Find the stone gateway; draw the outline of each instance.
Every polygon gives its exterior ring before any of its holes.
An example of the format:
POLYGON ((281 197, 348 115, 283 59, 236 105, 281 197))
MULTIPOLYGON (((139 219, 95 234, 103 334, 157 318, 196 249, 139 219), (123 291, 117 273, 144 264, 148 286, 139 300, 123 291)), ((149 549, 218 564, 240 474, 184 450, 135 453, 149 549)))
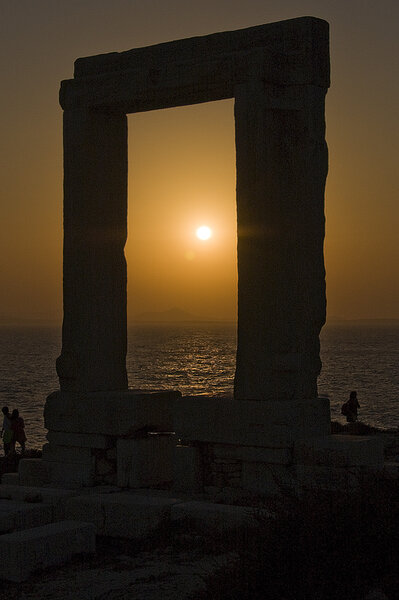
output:
POLYGON ((238 336, 235 398, 289 401, 316 397, 316 378, 320 371, 319 332, 325 320, 325 296, 323 250, 324 228, 324 191, 328 159, 325 139, 324 100, 329 83, 328 23, 319 19, 306 17, 257 27, 76 60, 74 80, 62 81, 60 99, 64 114, 64 314, 62 354, 56 364, 62 391, 84 391, 127 390, 126 364, 126 265, 124 253, 127 231, 127 113, 234 98, 236 138, 238 241, 238 336))
POLYGON ((319 334, 325 321, 324 218, 324 192, 328 163, 325 135, 325 97, 329 84, 329 31, 327 22, 310 16, 286 21, 76 60, 74 78, 61 83, 60 100, 64 113, 64 314, 61 356, 56 360, 61 390, 48 396, 44 420, 49 431, 42 462, 34 467, 45 482, 76 486, 107 484, 136 488, 172 484, 177 489, 230 499, 242 493, 281 493, 284 489, 299 490, 315 483, 321 487, 348 483, 348 468, 363 468, 369 461, 367 441, 361 444, 354 463, 347 441, 330 436, 329 401, 317 396, 317 377, 320 371, 319 334), (237 180, 238 276, 238 336, 234 399, 182 397, 178 391, 146 393, 129 392, 126 371, 126 262, 124 253, 127 231, 127 113, 220 100, 234 97, 237 180))

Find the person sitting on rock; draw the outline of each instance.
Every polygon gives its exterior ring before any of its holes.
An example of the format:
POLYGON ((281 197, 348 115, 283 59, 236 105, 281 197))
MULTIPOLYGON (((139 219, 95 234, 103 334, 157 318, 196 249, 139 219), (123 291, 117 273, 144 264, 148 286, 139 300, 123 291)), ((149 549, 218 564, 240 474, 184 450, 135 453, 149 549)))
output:
POLYGON ((4 416, 1 434, 3 440, 4 450, 5 457, 10 451, 11 447, 11 443, 13 435, 13 431, 11 427, 11 417, 8 406, 4 406, 2 410, 4 416))
POLYGON ((11 416, 11 428, 13 432, 13 436, 11 444, 11 450, 15 453, 15 445, 17 441, 20 445, 23 454, 25 451, 25 443, 27 439, 24 429, 24 420, 19 415, 18 409, 13 409, 11 416))

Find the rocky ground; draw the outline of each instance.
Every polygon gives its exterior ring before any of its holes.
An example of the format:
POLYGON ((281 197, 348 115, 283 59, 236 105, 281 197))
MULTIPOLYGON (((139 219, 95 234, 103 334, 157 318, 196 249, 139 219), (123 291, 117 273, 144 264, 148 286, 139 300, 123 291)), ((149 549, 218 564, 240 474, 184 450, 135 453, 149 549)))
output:
MULTIPOLYGON (((200 535, 181 528, 174 531, 158 531, 152 538, 139 542, 98 538, 96 556, 75 557, 69 564, 37 573, 26 583, 0 582, 0 600, 103 600, 122 600, 126 599, 149 600, 188 600, 195 597, 210 599, 223 597, 223 593, 216 595, 205 591, 208 579, 218 581, 217 574, 223 566, 229 572, 239 560, 239 554, 233 550, 229 540, 207 534, 200 535)), ((384 441, 386 461, 399 461, 399 430, 382 432, 358 423, 343 426, 334 422, 333 433, 380 435, 384 441)), ((365 600, 391 600, 391 596, 376 587, 361 597, 365 600)), ((16 470, 19 458, 0 459, 0 473, 16 470)), ((34 457, 39 454, 33 451, 34 457)))
POLYGON ((383 430, 372 427, 359 421, 354 423, 350 423, 343 425, 335 421, 331 423, 332 434, 362 435, 375 435, 382 438, 384 446, 385 460, 388 461, 395 461, 399 462, 399 428, 383 430))
POLYGON ((204 540, 199 536, 173 532, 171 543, 167 543, 166 539, 152 539, 141 543, 103 538, 98 538, 96 555, 92 557, 76 557, 67 565, 37 573, 26 583, 17 583, 4 582, 0 594, 0 600, 122 600, 126 599, 149 600, 182 600, 190 598, 204 588, 207 577, 222 567, 231 564, 236 558, 235 553, 223 551, 204 545, 204 540))

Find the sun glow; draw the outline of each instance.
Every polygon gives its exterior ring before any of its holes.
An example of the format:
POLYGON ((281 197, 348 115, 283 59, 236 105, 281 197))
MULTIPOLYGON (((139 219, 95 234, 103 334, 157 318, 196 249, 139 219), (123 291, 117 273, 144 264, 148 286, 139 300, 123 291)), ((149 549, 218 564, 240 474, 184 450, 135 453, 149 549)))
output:
POLYGON ((197 238, 203 241, 205 241, 209 239, 212 235, 212 230, 207 226, 204 225, 197 228, 196 233, 197 238))

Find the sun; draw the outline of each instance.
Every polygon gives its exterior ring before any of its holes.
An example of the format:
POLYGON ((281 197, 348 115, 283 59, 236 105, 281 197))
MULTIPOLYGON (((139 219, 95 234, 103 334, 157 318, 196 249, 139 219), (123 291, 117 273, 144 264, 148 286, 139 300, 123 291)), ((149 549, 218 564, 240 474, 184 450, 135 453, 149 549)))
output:
POLYGON ((202 225, 196 229, 196 234, 197 238, 203 241, 205 241, 209 239, 212 235, 212 231, 208 226, 202 225))

